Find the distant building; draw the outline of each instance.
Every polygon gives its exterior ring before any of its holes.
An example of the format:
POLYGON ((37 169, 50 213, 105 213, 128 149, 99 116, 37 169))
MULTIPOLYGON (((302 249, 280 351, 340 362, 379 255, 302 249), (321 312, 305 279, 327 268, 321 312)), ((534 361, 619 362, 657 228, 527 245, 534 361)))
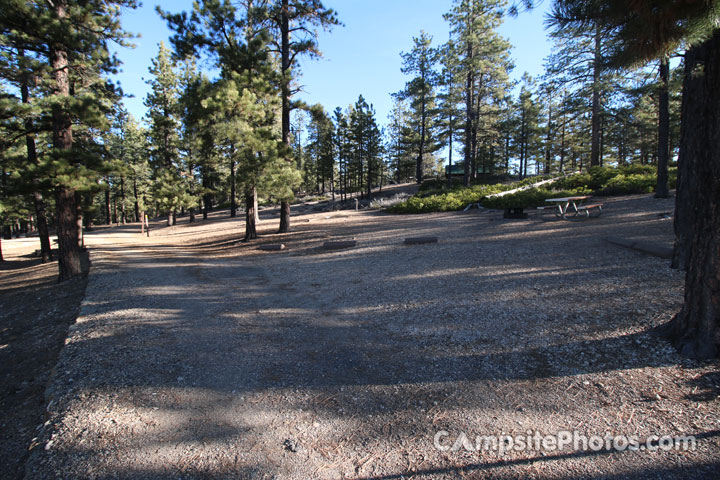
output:
MULTIPOLYGON (((450 175, 454 177, 460 176, 464 176, 464 170, 465 166, 464 161, 460 161, 462 162, 453 163, 451 172, 449 166, 445 166, 445 174, 446 176, 450 175)), ((491 174, 490 168, 486 168, 482 165, 477 165, 477 175, 491 174)))

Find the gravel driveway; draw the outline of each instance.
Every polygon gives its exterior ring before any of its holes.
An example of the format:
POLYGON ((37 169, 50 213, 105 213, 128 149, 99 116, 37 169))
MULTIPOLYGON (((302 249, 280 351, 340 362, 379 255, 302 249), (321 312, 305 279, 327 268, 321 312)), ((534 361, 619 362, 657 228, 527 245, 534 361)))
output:
POLYGON ((37 438, 26 472, 26 478, 259 478, 298 479, 331 478, 713 478, 720 467, 720 378, 717 363, 698 363, 681 358, 650 329, 669 320, 682 303, 682 274, 669 269, 666 261, 605 243, 604 235, 671 242, 673 201, 640 196, 609 200, 604 216, 584 222, 547 222, 534 215, 523 221, 503 221, 494 211, 399 217, 370 212, 297 215, 293 235, 262 237, 261 242, 284 242, 288 249, 271 254, 237 242, 243 229, 241 221, 221 220, 155 231, 149 240, 121 228, 91 238, 93 265, 81 314, 71 331, 49 390, 48 422, 37 438), (510 451, 448 449, 464 432, 473 444, 477 435, 554 435, 564 430, 591 435, 696 435, 695 451, 585 451, 524 448, 510 451), (329 253, 319 247, 324 240, 356 238, 357 248, 329 253), (438 245, 402 246, 405 236, 438 235, 438 245))

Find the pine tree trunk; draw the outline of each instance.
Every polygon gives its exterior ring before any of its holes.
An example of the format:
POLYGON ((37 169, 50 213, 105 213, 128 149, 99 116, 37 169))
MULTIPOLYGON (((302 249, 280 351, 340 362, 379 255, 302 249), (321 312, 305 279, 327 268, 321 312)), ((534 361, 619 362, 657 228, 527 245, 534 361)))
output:
POLYGON ((425 86, 423 84, 423 93, 421 101, 421 135, 419 147, 419 151, 417 160, 416 165, 416 183, 421 185, 423 177, 423 160, 425 143, 426 129, 426 115, 425 94, 424 90, 425 86))
POLYGON ((564 174, 565 152, 565 125, 563 124, 561 135, 560 157, 559 172, 559 173, 564 174))
POLYGON ((720 142, 720 75, 720 30, 716 30, 713 36, 701 45, 689 49, 685 56, 685 75, 683 91, 679 168, 679 176, 675 216, 676 243, 674 263, 687 268, 685 287, 685 301, 682 309, 667 326, 667 332, 682 353, 695 358, 712 358, 718 355, 720 343, 720 151, 717 147, 720 142))
POLYGON ((374 174, 374 172, 372 166, 372 162, 369 155, 368 154, 367 169, 367 183, 366 187, 367 197, 370 198, 372 193, 372 182, 374 174))
POLYGON ((55 196, 57 208, 57 232, 59 252, 58 258, 59 268, 59 281, 61 282, 82 274, 81 266, 80 251, 78 241, 79 235, 77 225, 77 209, 75 196, 75 192, 71 189, 64 187, 58 187, 55 192, 55 196))
POLYGON ((600 166, 600 79, 602 58, 601 43, 601 30, 599 22, 596 27, 595 40, 593 70, 592 101, 591 124, 592 128, 591 135, 591 153, 590 166, 600 166))
MULTIPOLYGON (((466 81, 465 91, 466 101, 465 136, 464 167, 464 178, 463 182, 465 187, 469 187, 471 182, 470 173, 472 153, 472 131, 474 107, 474 79, 472 71, 468 71, 466 81)), ((473 51, 472 44, 468 41, 467 50, 467 54, 468 64, 473 59, 473 51)))
POLYGON ((127 221, 127 217, 125 204, 126 200, 125 193, 124 176, 120 176, 120 187, 121 203, 120 207, 121 213, 121 223, 126 225, 127 221))
MULTIPOLYGON (((55 194, 57 213, 57 231, 59 250, 58 260, 59 268, 59 281, 62 282, 82 274, 80 251, 78 244, 77 219, 77 209, 74 190, 69 187, 61 185, 55 188, 55 194)), ((52 44, 50 48, 50 56, 53 74, 53 94, 59 97, 70 97, 70 88, 68 64, 68 56, 64 46, 60 44, 52 44)), ((56 103, 53 108, 53 147, 60 155, 65 154, 72 149, 73 142, 71 117, 63 108, 60 103, 56 103)), ((58 0, 54 7, 57 17, 63 20, 66 16, 66 1, 58 0)))
MULTIPOLYGON (((205 193, 202 198, 202 214, 203 220, 207 220, 210 209, 211 197, 210 193, 205 193)), ((210 190, 211 183, 209 178, 209 173, 206 168, 202 167, 201 169, 202 175, 202 184, 203 188, 206 192, 210 190)))
MULTIPOLYGON (((93 194, 85 194, 85 199, 83 204, 85 213, 83 216, 83 221, 85 232, 92 231, 93 227, 93 217, 90 213, 93 209, 93 194)), ((79 213, 82 214, 82 212, 79 213)))
POLYGON ((668 179, 669 147, 670 124, 669 101, 669 62, 667 56, 663 56, 660 61, 659 70, 660 77, 659 98, 658 144, 657 167, 657 182, 655 198, 669 198, 668 179))
POLYGON ((230 162, 230 185, 231 189, 230 194, 230 217, 235 218, 237 213, 236 188, 235 162, 233 157, 230 162))
POLYGON ((279 233, 286 233, 290 231, 290 203, 284 200, 281 204, 281 217, 280 224, 279 233))
POLYGON ((336 195, 334 170, 333 165, 331 165, 330 174, 330 189, 332 197, 332 201, 335 202, 335 195, 336 195))
POLYGON ((448 163, 447 186, 449 190, 452 186, 452 177, 453 155, 453 127, 452 129, 453 121, 452 112, 449 118, 449 133, 448 138, 449 154, 448 163))
POLYGON ((140 213, 138 194, 137 183, 137 179, 133 177, 133 189, 134 203, 134 207, 135 221, 142 221, 141 212, 140 213))
POLYGON ((545 157, 544 174, 551 174, 551 143, 552 129, 551 131, 552 123, 552 106, 550 102, 548 104, 548 122, 546 132, 546 146, 545 157))
POLYGON ((3 254, 2 251, 2 235, 0 235, 0 262, 3 262, 4 260, 3 254))
POLYGON ((38 192, 33 193, 33 202, 36 215, 36 225, 40 242, 42 263, 49 263, 52 259, 52 255, 46 208, 45 202, 43 196, 38 192))
POLYGON ((111 197, 110 190, 109 178, 105 177, 108 184, 107 188, 104 193, 105 193, 105 208, 106 224, 111 226, 112 222, 111 197))
POLYGON ((244 240, 247 241, 252 240, 257 238, 257 233, 255 219, 255 212, 256 192, 255 188, 250 188, 245 191, 245 217, 246 227, 244 240))
POLYGON ((521 111, 520 136, 520 153, 518 174, 518 178, 521 180, 523 179, 525 158, 525 153, 526 151, 525 147, 526 141, 526 112, 524 106, 521 111))
MULTIPOLYGON (((290 50, 289 2, 289 0, 282 0, 281 11, 281 66, 282 84, 281 93, 282 97, 281 120, 282 142, 290 149, 290 99, 291 95, 290 86, 290 69, 291 65, 290 50)), ((282 200, 281 205, 279 233, 286 233, 290 231, 290 203, 282 200)))
POLYGON ((507 175, 509 175, 509 171, 510 153, 509 149, 510 145, 510 136, 506 135, 505 139, 504 158, 505 156, 504 163, 504 167, 506 176, 507 175))

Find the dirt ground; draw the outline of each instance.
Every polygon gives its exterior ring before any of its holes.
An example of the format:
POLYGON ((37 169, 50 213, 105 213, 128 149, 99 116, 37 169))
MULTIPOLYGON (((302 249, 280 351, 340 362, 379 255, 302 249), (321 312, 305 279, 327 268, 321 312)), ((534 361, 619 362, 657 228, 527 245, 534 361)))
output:
POLYGON ((0 425, 0 478, 14 479, 23 477, 24 462, 27 457, 28 449, 44 420, 46 401, 44 394, 53 368, 66 338, 69 326, 75 321, 85 291, 86 279, 81 279, 67 283, 61 286, 57 284, 57 263, 42 264, 37 260, 18 255, 14 252, 5 262, 0 263, 0 349, 0 409, 2 415, 0 425))
POLYGON ((497 212, 481 211, 399 217, 368 211, 317 212, 312 205, 294 207, 294 232, 277 236, 277 212, 263 211, 259 242, 241 243, 243 221, 218 214, 206 222, 153 230, 150 238, 138 236, 136 225, 103 230, 88 236, 94 262, 78 320, 71 328, 48 391, 47 424, 39 431, 26 467, 26 478, 355 478, 362 479, 421 478, 716 478, 720 465, 720 379, 717 362, 698 363, 681 357, 652 330, 670 319, 682 303, 683 274, 668 269, 667 261, 609 244, 602 238, 612 236, 671 244, 673 201, 638 196, 607 199, 603 216, 583 222, 547 221, 535 212, 526 220, 504 221, 497 212), (536 435, 556 437, 566 431, 580 437, 638 437, 638 449, 612 448, 595 451, 573 445, 562 450, 517 444, 536 435), (696 443, 690 451, 654 449, 658 442, 643 443, 653 436, 693 436, 696 443), (478 437, 502 436, 516 447, 474 448, 478 437), (356 249, 324 251, 325 241, 356 239, 356 249), (404 246, 405 237, 437 235, 438 244, 404 246), (259 244, 285 244, 281 252, 258 251, 259 244))

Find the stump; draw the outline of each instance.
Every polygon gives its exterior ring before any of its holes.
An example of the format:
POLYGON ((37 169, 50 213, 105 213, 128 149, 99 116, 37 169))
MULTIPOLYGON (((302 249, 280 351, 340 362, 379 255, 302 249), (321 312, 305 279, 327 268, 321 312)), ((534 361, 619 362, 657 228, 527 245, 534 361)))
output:
POLYGON ((438 237, 427 237, 413 237, 405 238, 404 243, 406 245, 416 245, 429 244, 438 243, 438 237))
POLYGON ((503 217, 507 219, 528 219, 528 213, 524 212, 524 208, 509 208, 505 209, 503 217))
POLYGON ((351 241, 329 241, 324 243, 322 248, 326 250, 334 250, 350 248, 357 246, 357 242, 353 240, 351 241))
POLYGON ((281 251, 285 249, 286 248, 284 244, 271 244, 267 245, 260 245, 258 248, 263 251, 281 251))

